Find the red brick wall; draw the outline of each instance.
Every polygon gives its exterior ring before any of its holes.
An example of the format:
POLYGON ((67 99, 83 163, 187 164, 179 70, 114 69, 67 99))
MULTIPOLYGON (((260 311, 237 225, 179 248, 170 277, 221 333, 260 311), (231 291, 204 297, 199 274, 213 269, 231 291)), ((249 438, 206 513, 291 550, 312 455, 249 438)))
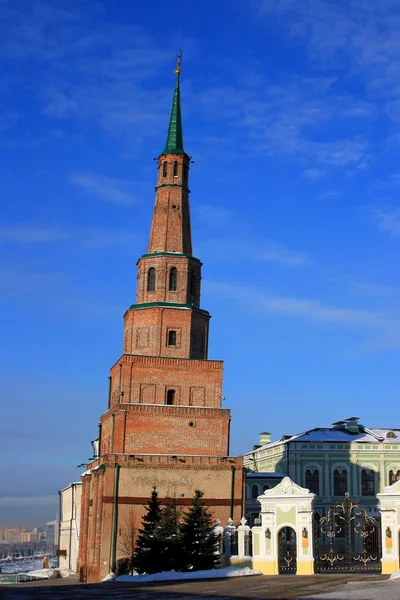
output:
POLYGON ((217 456, 226 456, 229 451, 228 447, 230 416, 230 410, 195 407, 144 405, 124 405, 120 404, 117 410, 112 409, 101 417, 102 435, 100 455, 113 451, 117 453, 186 454, 217 456), (112 437, 114 437, 114 449, 112 447, 112 437), (114 436, 112 432, 114 426, 114 436))
MULTIPOLYGON (((235 473, 234 482, 234 521, 237 525, 242 515, 242 496, 243 482, 242 459, 234 457, 217 458, 207 457, 181 456, 179 460, 163 456, 148 456, 138 454, 134 457, 124 456, 103 456, 105 468, 93 472, 91 478, 89 500, 92 504, 91 520, 93 521, 89 538, 89 552, 91 559, 87 561, 87 580, 91 582, 98 581, 109 572, 111 555, 115 462, 119 463, 121 468, 119 477, 117 538, 116 542, 117 558, 124 556, 122 545, 122 537, 124 529, 127 525, 127 519, 133 516, 137 528, 140 527, 144 509, 150 497, 153 486, 156 486, 161 502, 167 498, 175 497, 184 509, 189 505, 195 490, 199 489, 205 492, 205 500, 214 516, 225 525, 230 515, 232 472, 232 467, 235 473), (96 504, 96 515, 92 509, 96 504)), ((80 556, 84 553, 81 545, 80 556)))
POLYGON ((111 388, 111 407, 118 403, 166 404, 166 389, 177 389, 176 404, 188 406, 193 405, 197 402, 208 407, 221 408, 223 364, 221 361, 191 360, 125 355, 114 366, 111 370, 112 383, 111 388), (204 400, 199 402, 200 390, 204 400))
POLYGON ((148 253, 159 252, 177 252, 192 255, 191 233, 189 203, 189 191, 183 177, 184 168, 189 168, 189 156, 168 155, 160 157, 159 161, 157 190, 150 235, 148 253), (176 160, 178 164, 178 172, 177 177, 173 177, 173 164, 176 160), (163 162, 168 162, 168 172, 166 177, 163 176, 163 162))
POLYGON ((196 307, 200 307, 201 262, 194 259, 189 258, 183 255, 176 254, 166 255, 154 254, 154 255, 142 257, 138 262, 136 303, 161 302, 171 302, 185 304, 192 304, 196 307), (169 277, 170 271, 174 267, 178 270, 177 284, 177 291, 169 291, 169 277), (148 270, 154 267, 156 274, 154 291, 148 291, 147 287, 148 281, 148 270), (191 271, 193 274, 193 289, 191 288, 190 277, 191 271))

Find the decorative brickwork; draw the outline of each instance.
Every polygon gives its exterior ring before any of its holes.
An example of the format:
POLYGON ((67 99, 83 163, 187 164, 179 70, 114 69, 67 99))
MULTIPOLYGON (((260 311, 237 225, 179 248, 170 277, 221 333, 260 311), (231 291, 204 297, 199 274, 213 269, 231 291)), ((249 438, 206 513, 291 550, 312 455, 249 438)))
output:
POLYGON ((123 356, 111 367, 108 409, 100 418, 101 430, 98 459, 91 463, 83 479, 79 568, 80 578, 94 582, 105 576, 114 566, 122 551, 119 543, 126 520, 133 517, 138 527, 153 486, 156 485, 161 501, 174 496, 183 507, 188 505, 196 489, 204 490, 206 499, 215 516, 225 522, 231 516, 238 522, 242 514, 242 491, 243 483, 242 458, 229 457, 230 410, 222 408, 222 386, 223 362, 208 359, 209 313, 200 308, 201 262, 192 255, 188 184, 190 157, 184 152, 180 117, 179 72, 178 76, 166 148, 158 160, 158 180, 148 250, 138 261, 136 302, 124 314, 123 356))

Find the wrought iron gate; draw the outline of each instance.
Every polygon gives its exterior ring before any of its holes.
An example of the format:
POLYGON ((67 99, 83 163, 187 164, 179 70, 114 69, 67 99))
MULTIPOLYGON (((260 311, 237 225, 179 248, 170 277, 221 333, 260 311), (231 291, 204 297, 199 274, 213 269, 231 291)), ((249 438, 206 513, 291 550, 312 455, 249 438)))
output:
POLYGON ((290 527, 285 527, 278 533, 279 555, 279 574, 296 574, 297 568, 296 534, 296 532, 290 527))
POLYGON ((333 572, 354 571, 381 571, 380 522, 367 514, 363 506, 352 501, 347 491, 343 501, 331 506, 326 516, 315 522, 315 572, 329 571, 333 572))

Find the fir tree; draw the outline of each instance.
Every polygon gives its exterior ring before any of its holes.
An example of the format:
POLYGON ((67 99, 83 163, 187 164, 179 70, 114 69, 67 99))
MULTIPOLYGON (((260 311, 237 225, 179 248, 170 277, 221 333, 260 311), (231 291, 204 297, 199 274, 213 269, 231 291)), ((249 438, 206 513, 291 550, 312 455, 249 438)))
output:
POLYGON ((160 560, 159 571, 182 570, 182 548, 180 532, 180 523, 181 511, 175 498, 168 498, 166 504, 162 510, 157 532, 157 537, 159 541, 160 553, 159 562, 160 560))
POLYGON ((202 499, 205 494, 199 490, 196 490, 190 507, 184 517, 183 523, 181 527, 181 535, 183 555, 183 570, 204 570, 215 568, 218 558, 216 551, 217 538, 213 530, 213 520, 211 515, 202 499))
POLYGON ((159 542, 157 534, 157 529, 159 524, 161 512, 158 498, 158 494, 154 486, 149 503, 146 507, 146 512, 142 519, 142 528, 138 533, 136 549, 136 555, 134 559, 134 567, 140 573, 146 573, 150 574, 159 571, 158 565, 159 553, 159 542))

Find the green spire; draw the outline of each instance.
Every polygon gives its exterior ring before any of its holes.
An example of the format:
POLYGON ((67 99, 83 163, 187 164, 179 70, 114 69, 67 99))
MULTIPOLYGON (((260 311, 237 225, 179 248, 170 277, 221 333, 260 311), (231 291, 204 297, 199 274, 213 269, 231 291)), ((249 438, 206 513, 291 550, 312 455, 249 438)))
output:
POLYGON ((174 92, 173 101, 169 124, 167 138, 165 148, 162 154, 184 154, 182 127, 181 113, 180 98, 180 86, 179 82, 180 72, 180 60, 182 53, 180 52, 175 72, 176 74, 176 83, 174 92))

